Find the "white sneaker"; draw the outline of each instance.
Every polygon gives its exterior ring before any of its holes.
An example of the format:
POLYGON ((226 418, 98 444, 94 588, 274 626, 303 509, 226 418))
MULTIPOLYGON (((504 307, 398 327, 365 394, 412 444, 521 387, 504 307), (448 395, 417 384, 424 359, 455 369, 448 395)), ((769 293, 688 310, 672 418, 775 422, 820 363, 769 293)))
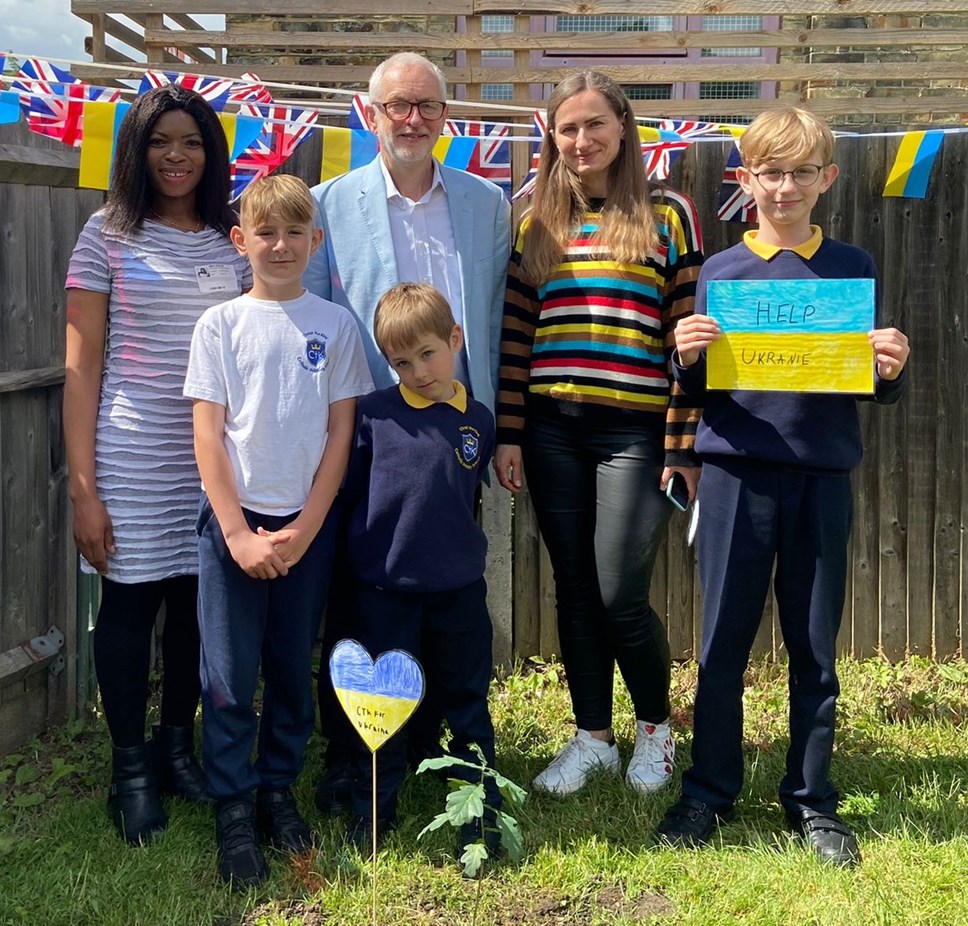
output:
POLYGON ((657 791, 667 785, 671 779, 674 765, 675 745, 669 723, 653 724, 640 720, 637 723, 637 732, 635 748, 626 772, 626 780, 629 785, 645 793, 657 791))
POLYGON ((589 774, 601 768, 612 774, 619 774, 620 760, 618 748, 615 743, 609 744, 593 737, 586 730, 578 730, 577 734, 533 781, 533 788, 560 795, 570 794, 579 790, 586 784, 589 774))

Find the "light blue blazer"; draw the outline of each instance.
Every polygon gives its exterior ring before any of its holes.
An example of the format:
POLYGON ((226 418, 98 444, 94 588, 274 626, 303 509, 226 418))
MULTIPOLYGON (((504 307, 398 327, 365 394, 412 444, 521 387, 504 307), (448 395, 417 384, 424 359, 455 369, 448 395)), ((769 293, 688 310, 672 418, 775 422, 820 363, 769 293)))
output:
MULTIPOLYGON (((377 301, 388 288, 400 282, 391 236, 385 181, 378 157, 369 164, 313 188, 312 192, 317 202, 317 221, 324 233, 323 243, 312 258, 304 278, 305 286, 313 293, 349 308, 357 318, 371 374, 378 389, 398 381, 375 344, 372 331, 377 301)), ((464 335, 472 396, 494 411, 506 275, 510 249, 510 207, 499 187, 468 172, 440 166, 447 195, 459 265, 465 317, 464 335)))

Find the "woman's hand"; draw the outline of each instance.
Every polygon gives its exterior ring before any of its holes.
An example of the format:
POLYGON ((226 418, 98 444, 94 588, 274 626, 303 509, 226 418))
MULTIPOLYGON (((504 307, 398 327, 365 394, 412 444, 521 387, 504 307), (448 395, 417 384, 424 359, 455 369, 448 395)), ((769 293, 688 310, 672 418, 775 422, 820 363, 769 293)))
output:
POLYGON ((495 452, 493 463, 493 467, 499 482, 504 488, 513 493, 519 492, 523 485, 523 468, 521 448, 516 445, 498 445, 495 452))
POLYGON ((686 483, 690 503, 695 501, 699 481, 701 474, 701 466, 689 467, 664 467, 660 480, 660 489, 664 492, 673 473, 677 472, 681 474, 686 483))
POLYGON ((107 555, 115 555, 116 550, 111 519, 103 503, 98 496, 92 495, 82 499, 73 499, 73 532, 75 543, 81 555, 100 575, 106 575, 108 571, 107 555))

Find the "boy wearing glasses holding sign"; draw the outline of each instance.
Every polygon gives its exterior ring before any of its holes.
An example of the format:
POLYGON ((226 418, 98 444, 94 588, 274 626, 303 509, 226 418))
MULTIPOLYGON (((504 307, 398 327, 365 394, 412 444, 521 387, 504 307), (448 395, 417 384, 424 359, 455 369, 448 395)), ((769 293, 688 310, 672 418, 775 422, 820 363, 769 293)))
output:
MULTIPOLYGON (((695 445, 704 465, 699 490, 698 556, 704 599, 704 628, 694 715, 693 767, 683 775, 682 796, 667 812, 657 831, 658 841, 682 848, 705 845, 719 824, 729 820, 743 781, 742 728, 743 678, 766 599, 774 564, 779 623, 789 656, 790 692, 790 744, 779 795, 790 825, 824 862, 840 867, 856 865, 861 857, 855 836, 837 815, 838 793, 829 779, 839 687, 835 669, 836 641, 844 603, 852 500, 849 473, 861 460, 862 449, 855 394, 820 392, 824 384, 801 385, 802 391, 777 391, 775 376, 758 388, 707 389, 710 347, 724 336, 722 326, 706 312, 717 281, 771 281, 788 293, 818 280, 860 281, 877 279, 872 258, 865 251, 824 237, 810 219, 813 207, 838 176, 832 161, 834 138, 826 124, 809 112, 792 108, 764 113, 743 133, 738 181, 758 206, 758 230, 746 232, 743 242, 706 260, 697 285, 696 314, 681 320, 675 331, 674 377, 687 395, 705 401, 695 445)), ((874 402, 890 405, 901 397, 909 348, 906 336, 893 327, 868 331, 874 402)), ((806 329, 809 314, 786 303, 779 308, 785 325, 806 329)), ((759 351, 757 358, 791 358, 779 351, 759 351)), ((782 320, 768 311, 750 326, 782 320)), ((762 302, 753 309, 763 315, 762 302)))

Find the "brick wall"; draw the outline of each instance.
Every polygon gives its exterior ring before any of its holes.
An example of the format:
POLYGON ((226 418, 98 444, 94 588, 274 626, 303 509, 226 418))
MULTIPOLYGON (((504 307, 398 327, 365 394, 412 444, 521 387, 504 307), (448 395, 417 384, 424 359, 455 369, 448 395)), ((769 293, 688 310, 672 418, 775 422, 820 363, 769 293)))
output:
MULTIPOLYGON (((240 53, 229 50, 228 62, 255 67, 261 64, 296 65, 342 65, 375 66, 382 60, 397 51, 422 51, 407 43, 406 33, 410 32, 453 33, 455 26, 455 16, 405 16, 371 15, 362 17, 288 16, 267 16, 226 14, 226 30, 235 33, 276 31, 321 33, 329 32, 352 33, 400 33, 400 44, 398 48, 381 52, 367 50, 341 49, 330 54, 320 54, 319 49, 293 50, 283 54, 271 49, 253 49, 240 53)), ((426 56, 442 67, 454 65, 454 54, 445 52, 429 52, 426 56)), ((347 89, 360 89, 365 90, 365 86, 354 87, 348 84, 347 89)))
MULTIPOLYGON (((914 114, 861 114, 837 117, 830 121, 841 125, 876 124, 880 125, 961 124, 968 122, 968 81, 956 79, 946 80, 877 81, 872 84, 855 85, 847 81, 811 82, 804 94, 805 99, 840 97, 863 99, 916 94, 924 98, 957 96, 965 99, 964 113, 914 114)), ((784 62, 895 63, 963 61, 968 53, 964 45, 938 46, 912 46, 888 49, 846 46, 826 47, 814 51, 809 48, 781 49, 780 61, 784 62)), ((856 16, 784 16, 783 29, 882 28, 944 28, 953 30, 968 28, 968 16, 932 14, 922 16, 896 15, 856 16)), ((778 89, 780 97, 789 96, 792 102, 801 98, 797 82, 780 82, 778 89)))

